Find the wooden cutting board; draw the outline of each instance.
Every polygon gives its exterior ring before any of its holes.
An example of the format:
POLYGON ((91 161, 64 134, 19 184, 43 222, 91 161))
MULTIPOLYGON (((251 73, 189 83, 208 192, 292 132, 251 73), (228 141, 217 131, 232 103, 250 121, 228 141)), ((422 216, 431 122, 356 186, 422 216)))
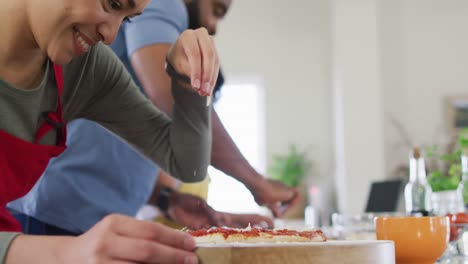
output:
POLYGON ((224 245, 214 244, 202 244, 198 245, 197 253, 202 264, 307 264, 327 264, 331 263, 350 264, 395 264, 394 245, 392 241, 363 240, 359 241, 332 241, 313 243, 260 243, 256 244, 242 243, 236 243, 224 245))

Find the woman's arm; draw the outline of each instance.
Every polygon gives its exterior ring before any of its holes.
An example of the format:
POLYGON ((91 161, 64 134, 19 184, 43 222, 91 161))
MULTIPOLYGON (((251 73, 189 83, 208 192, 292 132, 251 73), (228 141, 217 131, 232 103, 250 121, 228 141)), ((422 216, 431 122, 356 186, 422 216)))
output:
MULTIPOLYGON (((86 100, 87 106, 82 108, 81 116, 100 123, 126 140, 140 150, 172 175, 187 182, 195 182, 204 179, 210 161, 211 141, 211 108, 206 106, 206 98, 199 95, 210 95, 212 87, 207 92, 203 90, 208 82, 214 85, 215 76, 213 67, 218 69, 217 55, 215 49, 204 53, 199 50, 197 54, 189 56, 181 51, 193 49, 193 37, 185 37, 183 33, 169 53, 168 58, 174 57, 171 62, 179 73, 189 76, 196 80, 192 86, 182 84, 176 81, 172 81, 172 92, 174 97, 173 116, 172 120, 153 106, 149 100, 144 97, 132 81, 130 76, 118 59, 112 52, 103 46, 99 47, 93 62, 95 68, 90 70, 86 74, 97 80, 91 88, 82 87, 89 93, 93 93, 92 97, 86 100), (200 64, 200 56, 207 56, 207 52, 210 56, 216 56, 216 59, 202 57, 207 60, 200 64), (195 56, 199 59, 190 59, 195 56)), ((80 93, 76 93, 76 100, 84 100, 80 93)), ((197 33, 203 35, 207 33, 197 33)), ((199 45, 203 45, 195 41, 199 45)))

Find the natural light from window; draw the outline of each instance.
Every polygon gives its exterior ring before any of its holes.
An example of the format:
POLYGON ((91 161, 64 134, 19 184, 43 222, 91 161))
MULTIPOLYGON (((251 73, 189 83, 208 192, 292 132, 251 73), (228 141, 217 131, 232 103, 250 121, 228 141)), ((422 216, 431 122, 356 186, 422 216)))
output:
MULTIPOLYGON (((266 153, 265 148, 265 132, 264 99, 263 86, 259 84, 261 82, 243 82, 239 83, 228 83, 223 86, 221 96, 219 100, 214 106, 223 124, 243 154, 254 168, 263 174, 265 170, 266 153)), ((209 171, 211 178, 211 182, 209 188, 208 202, 214 209, 226 212, 245 213, 260 212, 260 208, 255 202, 252 195, 244 185, 233 178, 228 176, 210 166, 209 171)))

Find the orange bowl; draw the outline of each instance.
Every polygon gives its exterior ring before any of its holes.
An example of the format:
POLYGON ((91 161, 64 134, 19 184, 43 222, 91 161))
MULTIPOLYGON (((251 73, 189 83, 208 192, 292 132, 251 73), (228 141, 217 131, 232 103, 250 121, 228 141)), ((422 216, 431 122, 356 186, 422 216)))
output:
POLYGON ((450 225, 449 218, 445 216, 441 217, 437 216, 432 217, 412 217, 378 217, 375 219, 376 229, 376 235, 378 240, 392 240, 395 244, 396 264, 416 263, 421 264, 427 264, 436 262, 438 258, 442 256, 448 244, 450 231, 450 225))

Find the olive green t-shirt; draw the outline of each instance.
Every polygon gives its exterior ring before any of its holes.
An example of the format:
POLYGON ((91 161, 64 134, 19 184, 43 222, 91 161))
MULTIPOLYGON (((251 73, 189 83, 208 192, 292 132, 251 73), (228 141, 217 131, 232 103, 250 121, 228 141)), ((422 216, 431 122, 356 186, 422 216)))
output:
MULTIPOLYGON (((85 118, 99 123, 127 141, 173 176, 187 182, 201 181, 205 177, 210 160, 211 146, 211 126, 210 109, 206 105, 206 99, 195 92, 172 83, 172 91, 174 102, 172 120, 157 108, 141 93, 129 74, 119 60, 109 48, 103 44, 98 44, 86 54, 75 59, 69 64, 63 66, 64 78, 64 88, 62 99, 64 119, 68 122, 78 118, 85 118)), ((44 120, 41 113, 47 111, 55 111, 57 103, 57 91, 52 64, 48 63, 43 79, 37 88, 30 90, 19 89, 0 79, 0 129, 24 140, 33 142, 38 129, 44 120)), ((0 262, 2 262, 6 250, 13 236, 9 233, 0 233, 0 262)), ((39 143, 50 145, 55 144, 55 131, 50 131, 39 143)))

